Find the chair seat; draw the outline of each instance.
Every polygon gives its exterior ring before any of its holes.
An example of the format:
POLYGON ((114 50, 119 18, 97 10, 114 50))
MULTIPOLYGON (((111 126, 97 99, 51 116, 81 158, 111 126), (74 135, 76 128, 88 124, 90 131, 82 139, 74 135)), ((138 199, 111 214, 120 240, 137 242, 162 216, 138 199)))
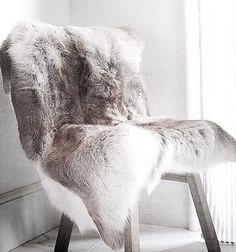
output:
POLYGON ((186 177, 186 173, 180 172, 170 172, 163 174, 161 178, 162 180, 166 180, 173 181, 182 182, 186 183, 187 182, 186 177))

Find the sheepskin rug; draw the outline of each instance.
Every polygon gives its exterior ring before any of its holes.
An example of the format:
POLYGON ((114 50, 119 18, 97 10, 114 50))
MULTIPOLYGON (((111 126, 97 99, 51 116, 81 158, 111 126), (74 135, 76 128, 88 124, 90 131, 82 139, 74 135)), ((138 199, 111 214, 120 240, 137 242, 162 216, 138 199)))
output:
POLYGON ((138 201, 141 190, 146 190, 150 193, 158 183, 162 174, 173 169, 183 172, 195 172, 221 161, 235 161, 236 153, 236 140, 214 122, 206 121, 181 121, 170 119, 160 119, 148 117, 147 103, 140 68, 143 44, 136 34, 127 29, 96 27, 59 27, 38 22, 22 22, 17 24, 3 44, 0 53, 0 63, 5 93, 10 93, 18 124, 20 141, 27 156, 37 168, 48 196, 54 206, 73 220, 83 232, 90 228, 96 228, 103 240, 115 251, 123 247, 123 235, 129 214, 138 201))

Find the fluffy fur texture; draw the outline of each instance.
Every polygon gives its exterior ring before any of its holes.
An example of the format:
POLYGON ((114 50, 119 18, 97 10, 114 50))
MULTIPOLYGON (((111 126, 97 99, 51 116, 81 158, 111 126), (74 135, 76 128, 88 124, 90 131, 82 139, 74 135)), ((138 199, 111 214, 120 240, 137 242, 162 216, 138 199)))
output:
POLYGON ((147 113, 146 100, 139 68, 141 58, 142 44, 131 32, 123 29, 59 27, 34 22, 18 24, 1 47, 0 61, 5 90, 10 91, 19 127, 20 140, 28 158, 35 161, 45 189, 53 205, 66 214, 80 226, 84 219, 83 212, 90 220, 90 224, 97 228, 103 240, 114 250, 123 247, 123 233, 129 213, 137 200, 141 189, 146 188, 150 191, 158 184, 161 174, 173 167, 185 172, 194 172, 218 161, 236 161, 236 144, 235 139, 213 122, 205 121, 178 121, 170 119, 143 118, 147 113))
POLYGON ((162 174, 173 169, 185 172, 195 172, 221 161, 236 161, 236 142, 231 136, 215 123, 208 121, 178 121, 171 119, 155 119, 146 121, 142 119, 142 123, 138 122, 123 123, 115 126, 89 125, 80 125, 66 124, 54 135, 52 143, 43 157, 41 164, 42 171, 55 181, 62 185, 81 198, 98 229, 101 236, 106 243, 115 250, 123 245, 123 232, 129 211, 138 199, 140 190, 145 188, 150 192, 158 183, 162 174))
POLYGON ((138 198, 138 193, 148 182, 150 172, 156 164, 156 158, 160 148, 159 143, 149 131, 129 125, 121 124, 116 126, 88 125, 80 125, 66 124, 54 136, 52 144, 43 157, 41 164, 43 171, 51 178, 78 195, 82 199, 100 234, 106 243, 113 248, 120 248, 123 243, 123 231, 129 212, 135 202, 138 198))
POLYGON ((97 27, 92 28, 58 27, 36 22, 27 23, 23 22, 17 25, 2 45, 1 54, 1 65, 6 91, 11 90, 11 95, 18 123, 21 143, 29 159, 35 160, 40 159, 45 148, 51 140, 51 133, 54 128, 59 128, 66 123, 107 124, 114 124, 122 122, 140 115, 145 115, 147 111, 145 97, 139 69, 143 45, 129 30, 97 27))

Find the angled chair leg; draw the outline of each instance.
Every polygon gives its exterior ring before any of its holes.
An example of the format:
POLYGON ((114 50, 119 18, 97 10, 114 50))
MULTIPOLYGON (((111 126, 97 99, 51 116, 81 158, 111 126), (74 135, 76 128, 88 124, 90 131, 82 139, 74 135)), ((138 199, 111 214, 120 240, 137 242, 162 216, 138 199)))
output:
POLYGON ((70 239, 73 227, 73 222, 65 215, 63 213, 61 219, 59 229, 55 246, 54 252, 67 252, 68 250, 70 239))
POLYGON ((138 207, 137 205, 131 213, 130 212, 130 217, 125 230, 124 235, 124 251, 127 252, 138 252, 140 251, 139 238, 139 220, 138 211, 138 207))
POLYGON ((186 174, 186 180, 189 186, 190 190, 196 210, 200 224, 202 231, 206 244, 208 251, 209 252, 219 252, 221 251, 213 223, 208 205, 205 194, 202 184, 201 179, 199 174, 186 174))

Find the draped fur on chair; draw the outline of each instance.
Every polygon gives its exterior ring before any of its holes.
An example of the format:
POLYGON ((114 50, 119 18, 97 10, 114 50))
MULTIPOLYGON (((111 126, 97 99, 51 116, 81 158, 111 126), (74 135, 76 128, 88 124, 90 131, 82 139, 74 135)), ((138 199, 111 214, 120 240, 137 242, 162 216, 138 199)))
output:
POLYGON ((236 144, 234 139, 217 124, 207 121, 179 121, 171 119, 147 118, 147 104, 140 71, 141 56, 143 45, 139 38, 128 29, 103 28, 59 27, 37 22, 22 22, 16 26, 1 47, 0 61, 5 92, 10 92, 18 124, 21 143, 26 154, 36 165, 46 191, 53 205, 66 214, 81 227, 84 218, 81 214, 86 214, 90 220, 90 224, 95 225, 104 241, 114 250, 123 247, 123 233, 130 210, 138 199, 140 190, 146 188, 150 191, 157 185, 162 173, 171 167, 187 172, 196 171, 218 161, 236 161, 236 144))

